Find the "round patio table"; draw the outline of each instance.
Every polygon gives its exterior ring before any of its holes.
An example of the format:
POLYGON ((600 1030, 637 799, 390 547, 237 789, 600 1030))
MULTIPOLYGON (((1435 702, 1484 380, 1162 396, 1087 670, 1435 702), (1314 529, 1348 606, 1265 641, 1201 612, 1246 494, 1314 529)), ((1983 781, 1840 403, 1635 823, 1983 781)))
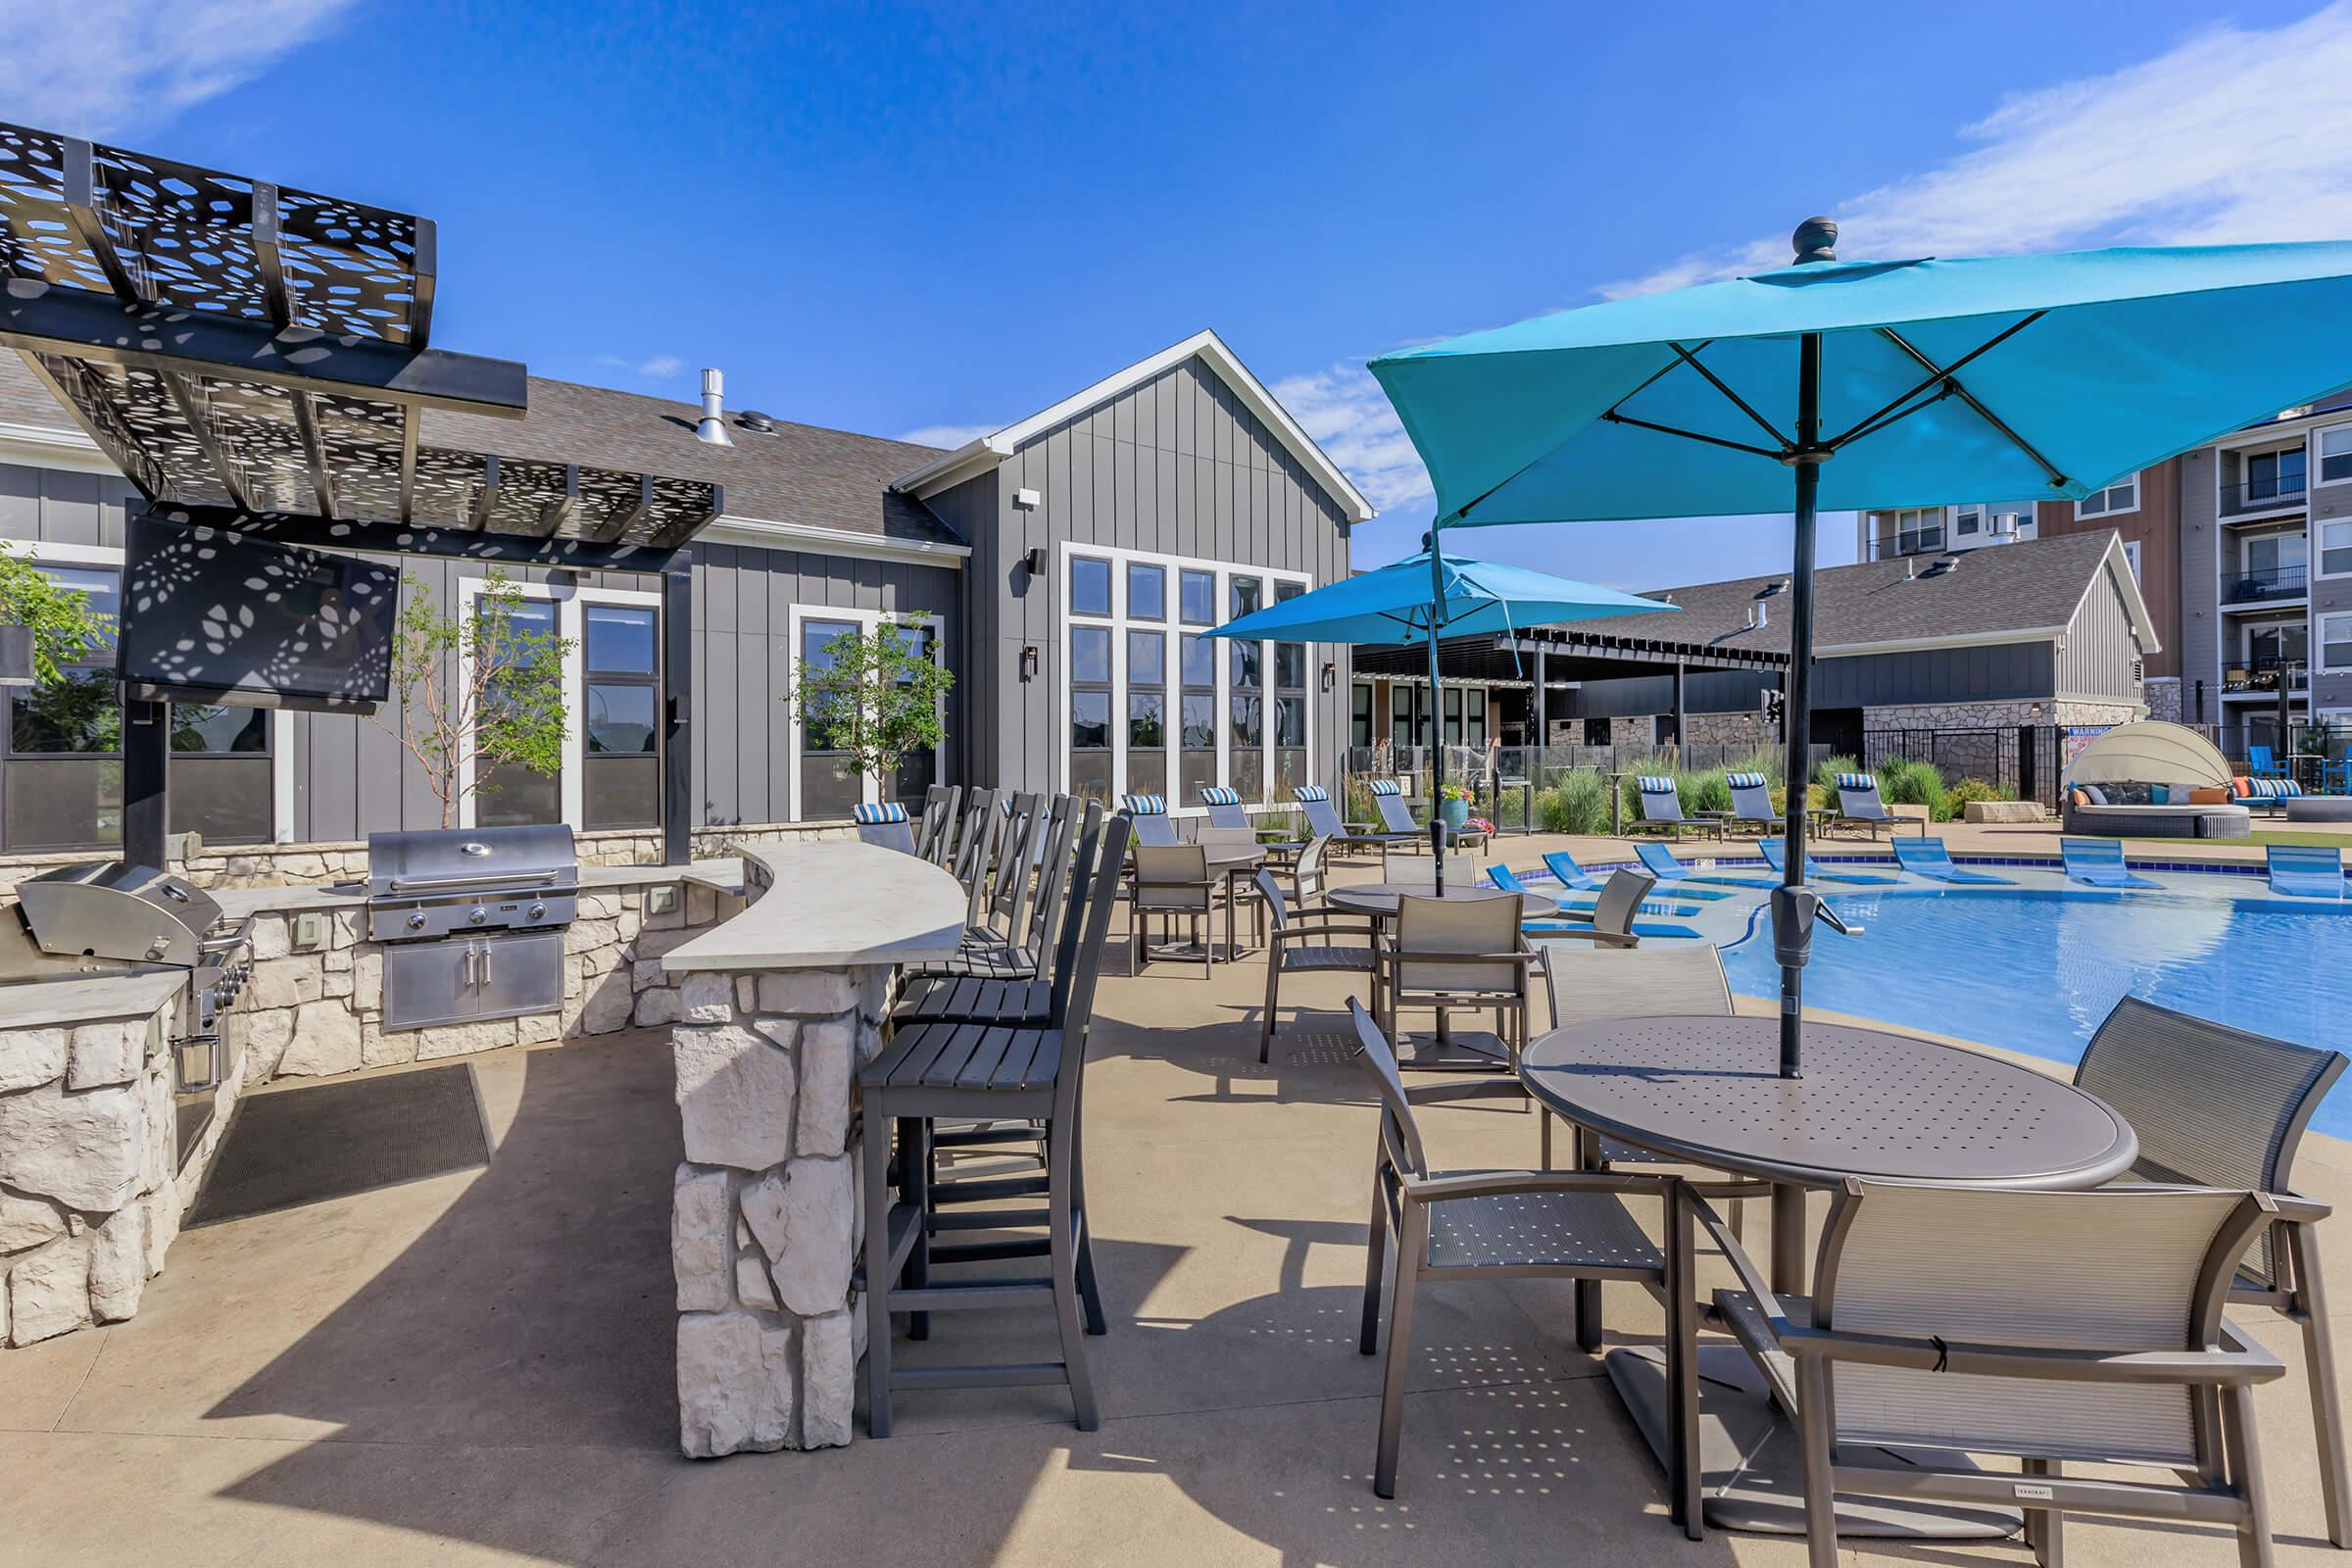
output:
MULTIPOLYGON (((1864 1027, 1807 1022, 1801 1079, 1780 1078, 1778 1018, 1711 1015, 1617 1019, 1552 1031, 1534 1040, 1522 1056, 1521 1076, 1533 1097, 1580 1128, 1580 1160, 1605 1136, 1677 1159, 1773 1183, 1771 1287, 1785 1297, 1804 1293, 1805 1192, 1855 1178, 2005 1188, 2092 1188, 2128 1173, 2139 1152, 2133 1129, 2107 1103, 2057 1078, 1978 1052, 1864 1027)), ((1709 1520, 1728 1528, 1802 1532, 1801 1468, 1793 1431, 1781 1422, 1744 1352, 1734 1345, 1701 1349, 1703 1493, 1709 1520)), ((2007 1534, 2021 1522, 2015 1511, 1840 1498, 1839 1533, 1981 1538, 2007 1534)), ((1655 1450, 1663 1453, 1668 1411, 1662 1351, 1619 1349, 1605 1359, 1613 1382, 1655 1450)), ((1598 1347, 1597 1290, 1579 1284, 1581 1335, 1598 1347)))

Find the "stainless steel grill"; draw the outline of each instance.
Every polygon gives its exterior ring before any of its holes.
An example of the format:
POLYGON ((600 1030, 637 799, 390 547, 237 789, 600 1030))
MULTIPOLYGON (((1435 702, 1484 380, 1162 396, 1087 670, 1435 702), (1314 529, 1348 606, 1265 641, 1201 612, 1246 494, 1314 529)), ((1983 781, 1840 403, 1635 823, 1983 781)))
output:
POLYGON ((577 855, 569 827, 556 824, 373 834, 368 841, 368 936, 384 944, 384 1028, 394 1031, 554 1010, 563 1001, 564 928, 576 916, 578 890, 577 855))

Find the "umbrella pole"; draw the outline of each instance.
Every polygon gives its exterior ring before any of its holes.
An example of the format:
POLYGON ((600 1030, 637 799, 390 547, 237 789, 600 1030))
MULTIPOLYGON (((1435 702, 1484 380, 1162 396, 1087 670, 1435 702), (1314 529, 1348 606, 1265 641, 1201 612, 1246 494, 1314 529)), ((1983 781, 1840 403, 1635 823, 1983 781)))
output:
POLYGON ((1818 333, 1806 333, 1800 341, 1789 665, 1785 705, 1787 795, 1783 886, 1774 893, 1773 911, 1777 956, 1781 961, 1780 1074, 1788 1080, 1801 1077, 1802 1026, 1801 1009, 1802 970, 1809 957, 1814 897, 1803 881, 1808 853, 1810 681, 1814 637, 1814 565, 1819 465, 1829 455, 1819 449, 1822 340, 1818 333))
POLYGON ((1430 829, 1436 896, 1445 897, 1445 833, 1443 821, 1443 788, 1445 780, 1445 751, 1439 639, 1439 625, 1445 600, 1444 580, 1437 531, 1434 525, 1428 539, 1432 567, 1432 600, 1428 630, 1429 669, 1432 688, 1433 762, 1430 809, 1430 829))

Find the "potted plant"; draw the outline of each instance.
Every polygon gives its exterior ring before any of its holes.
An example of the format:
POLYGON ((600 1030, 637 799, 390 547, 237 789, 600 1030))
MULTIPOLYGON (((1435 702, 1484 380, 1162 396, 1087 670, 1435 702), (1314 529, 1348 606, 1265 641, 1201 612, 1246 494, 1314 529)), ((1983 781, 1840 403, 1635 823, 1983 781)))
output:
POLYGON ((1449 830, 1460 830, 1467 822, 1473 797, 1469 788, 1461 782, 1447 781, 1437 789, 1437 807, 1441 819, 1449 830))

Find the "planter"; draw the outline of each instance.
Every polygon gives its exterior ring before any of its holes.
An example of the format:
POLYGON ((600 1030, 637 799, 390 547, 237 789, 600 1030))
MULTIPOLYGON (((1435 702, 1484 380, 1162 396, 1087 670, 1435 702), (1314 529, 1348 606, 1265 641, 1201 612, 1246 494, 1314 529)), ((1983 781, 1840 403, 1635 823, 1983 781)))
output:
POLYGON ((27 626, 0 624, 0 687, 29 687, 35 683, 33 653, 34 646, 32 629, 27 626))
POLYGON ((1438 810, 1441 819, 1449 830, 1460 830, 1468 819, 1470 803, 1460 799, 1443 799, 1438 804, 1438 810))

